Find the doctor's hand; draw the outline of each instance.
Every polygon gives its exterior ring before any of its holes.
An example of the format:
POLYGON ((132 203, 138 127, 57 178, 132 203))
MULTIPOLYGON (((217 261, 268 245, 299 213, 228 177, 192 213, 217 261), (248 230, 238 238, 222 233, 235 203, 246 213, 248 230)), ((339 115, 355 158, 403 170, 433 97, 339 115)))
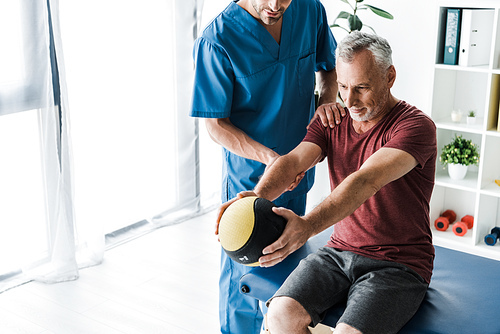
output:
POLYGON ((316 118, 320 117, 323 126, 333 128, 336 124, 340 124, 342 118, 346 116, 346 112, 344 107, 340 103, 336 102, 334 103, 329 103, 320 105, 317 109, 313 117, 307 127, 308 128, 313 122, 316 118))
POLYGON ((254 192, 250 191, 244 191, 239 193, 238 193, 236 197, 223 204, 219 207, 219 209, 216 222, 215 230, 215 234, 218 235, 219 233, 219 226, 221 218, 226 209, 233 203, 238 200, 245 197, 253 196, 257 196, 254 192))
POLYGON ((312 236, 313 232, 308 222, 301 217, 300 217, 290 210, 279 207, 274 207, 273 211, 287 220, 287 223, 282 235, 276 242, 263 249, 263 256, 259 258, 260 266, 263 267, 270 267, 282 261, 290 254, 301 247, 312 236))

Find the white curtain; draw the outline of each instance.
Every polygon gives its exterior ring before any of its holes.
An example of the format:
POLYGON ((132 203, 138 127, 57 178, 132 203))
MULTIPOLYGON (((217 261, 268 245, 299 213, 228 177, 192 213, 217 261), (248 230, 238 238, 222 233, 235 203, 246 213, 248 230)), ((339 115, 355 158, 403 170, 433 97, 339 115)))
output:
MULTIPOLYGON (((21 15, 18 39, 30 41, 18 45, 23 58, 29 65, 16 63, 18 58, 0 54, 0 64, 10 63, 0 68, 0 101, 0 152, 5 162, 0 168, 0 204, 0 292, 18 284, 31 280, 54 282, 76 279, 80 268, 101 263, 105 249, 163 226, 180 222, 213 207, 219 201, 212 196, 202 200, 200 188, 198 122, 188 116, 192 84, 192 44, 197 32, 201 2, 194 0, 130 0, 48 1, 21 0, 12 2, 10 7, 0 8, 0 15, 8 16, 15 12, 21 15), (30 84, 9 95, 15 88, 16 75, 4 76, 14 63, 23 77, 30 84)), ((0 37, 7 40, 13 31, 12 26, 1 27, 0 37)))
POLYGON ((2 41, 10 34, 13 39, 12 48, 5 48, 0 57, 3 69, 14 69, 9 80, 3 82, 0 94, 2 98, 0 122, 4 128, 3 136, 15 138, 2 138, 3 161, 12 165, 10 170, 1 169, 2 186, 1 235, 9 241, 2 245, 0 292, 24 280, 38 279, 49 283, 77 278, 76 247, 74 225, 71 155, 68 122, 67 103, 65 96, 64 68, 59 60, 60 41, 56 33, 58 28, 57 7, 43 1, 22 0, 8 3, 2 2, 3 23, 11 26, 2 28, 2 41), (22 195, 11 197, 10 192, 19 192, 18 186, 22 187, 22 195), (15 67, 10 67, 14 61, 18 62, 15 67), (28 151, 22 151, 28 145, 28 151))

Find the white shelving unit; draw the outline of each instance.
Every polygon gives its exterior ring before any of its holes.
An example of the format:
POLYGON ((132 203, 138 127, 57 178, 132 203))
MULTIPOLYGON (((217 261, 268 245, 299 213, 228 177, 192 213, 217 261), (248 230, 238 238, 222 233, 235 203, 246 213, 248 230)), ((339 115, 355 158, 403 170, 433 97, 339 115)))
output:
POLYGON ((479 145, 480 153, 480 166, 470 166, 465 179, 457 181, 449 178, 438 158, 436 169, 436 180, 434 192, 431 201, 431 209, 430 213, 434 244, 494 259, 500 260, 500 240, 493 246, 489 246, 484 243, 484 237, 496 226, 500 226, 500 187, 493 181, 500 178, 500 129, 498 125, 500 97, 500 1, 467 1, 441 1, 438 8, 439 20, 433 83, 431 115, 437 127, 438 157, 444 145, 449 143, 456 133, 479 145), (447 8, 471 8, 494 9, 489 64, 480 66, 472 66, 444 65, 442 60, 444 28, 445 13, 447 8), (462 237, 455 235, 450 227, 445 231, 439 231, 434 228, 434 221, 447 209, 455 211, 457 215, 457 220, 466 215, 474 215, 474 226, 462 237), (476 125, 466 125, 466 111, 475 110, 477 116, 476 125), (464 114, 460 123, 452 122, 451 111, 461 109, 464 114))

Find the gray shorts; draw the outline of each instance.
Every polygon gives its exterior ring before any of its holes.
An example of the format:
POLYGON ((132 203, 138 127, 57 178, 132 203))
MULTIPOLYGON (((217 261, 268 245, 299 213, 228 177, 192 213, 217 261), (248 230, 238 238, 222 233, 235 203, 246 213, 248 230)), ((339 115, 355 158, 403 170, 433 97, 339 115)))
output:
POLYGON ((416 312, 426 293, 428 285, 423 278, 410 268, 394 262, 371 259, 351 252, 341 251, 328 247, 323 247, 300 262, 298 266, 290 275, 273 297, 286 296, 293 298, 303 306, 312 318, 311 326, 316 326, 323 318, 327 310, 339 302, 347 302, 345 311, 338 322, 347 324, 359 330, 365 334, 376 333, 397 333, 411 318, 416 312))

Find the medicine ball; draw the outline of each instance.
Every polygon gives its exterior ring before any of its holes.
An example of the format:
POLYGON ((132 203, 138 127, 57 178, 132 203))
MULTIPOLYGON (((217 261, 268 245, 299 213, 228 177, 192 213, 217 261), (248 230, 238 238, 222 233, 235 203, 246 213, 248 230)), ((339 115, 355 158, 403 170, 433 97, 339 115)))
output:
POLYGON ((273 212, 272 209, 275 205, 267 199, 255 197, 245 197, 232 203, 225 211, 220 219, 219 230, 219 239, 222 247, 230 258, 239 263, 250 266, 259 266, 258 259, 263 255, 262 250, 266 247, 274 242, 281 236, 286 224, 286 219, 273 212))

